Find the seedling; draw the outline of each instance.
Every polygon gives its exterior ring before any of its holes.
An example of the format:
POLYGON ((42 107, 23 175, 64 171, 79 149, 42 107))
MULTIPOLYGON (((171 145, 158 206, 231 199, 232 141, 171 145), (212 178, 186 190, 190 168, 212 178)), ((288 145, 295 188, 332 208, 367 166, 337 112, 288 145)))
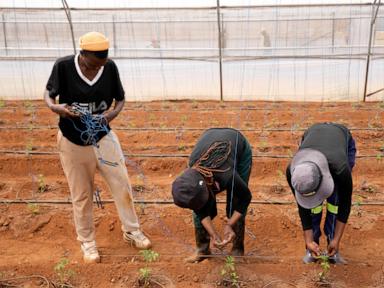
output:
POLYGON ((0 108, 6 107, 5 106, 5 101, 2 99, 0 99, 0 108))
POLYGON ((46 192, 48 189, 48 185, 45 184, 44 177, 42 174, 39 174, 38 177, 38 192, 41 193, 46 192))
POLYGON ((356 202, 353 203, 353 205, 356 209, 356 215, 359 217, 363 216, 362 215, 362 207, 361 209, 362 202, 362 198, 361 196, 357 196, 357 198, 356 202))
POLYGON ((72 285, 68 284, 70 280, 75 274, 75 272, 71 269, 67 267, 69 263, 69 261, 67 258, 63 258, 54 266, 54 270, 59 279, 58 287, 64 288, 65 287, 72 287, 72 285))
POLYGON ((192 104, 192 108, 196 109, 197 107, 198 109, 198 102, 195 100, 193 100, 192 104))
POLYGON ((267 152, 268 150, 268 142, 264 140, 265 141, 261 141, 259 146, 260 146, 259 150, 262 152, 267 152))
POLYGON ((149 120, 152 121, 153 121, 157 118, 156 117, 152 112, 149 116, 149 120))
POLYGON ((188 116, 186 115, 182 115, 180 119, 183 124, 188 120, 188 116))
POLYGON ((30 212, 34 215, 36 215, 40 213, 40 208, 38 204, 34 203, 28 203, 27 206, 30 212))
POLYGON ((26 145, 26 153, 29 154, 30 154, 30 151, 31 153, 33 149, 33 145, 31 139, 26 145))
POLYGON ((239 282, 239 277, 237 273, 234 258, 231 256, 227 256, 225 260, 225 263, 223 267, 220 272, 222 279, 223 284, 229 284, 231 288, 232 287, 240 287, 239 282))
POLYGON ((186 150, 186 146, 181 144, 181 145, 178 146, 178 151, 185 151, 186 150))
POLYGON ((149 269, 149 263, 155 262, 159 257, 159 253, 156 252, 150 249, 146 249, 148 250, 141 250, 140 253, 142 256, 145 262, 145 267, 140 268, 139 271, 139 284, 143 287, 150 287, 152 275, 150 267, 149 269))
POLYGON ((218 126, 219 122, 220 121, 214 120, 211 121, 211 126, 218 126))
POLYGON ((318 256, 317 259, 320 260, 320 265, 322 269, 322 271, 318 274, 319 278, 319 282, 323 283, 327 282, 327 276, 330 270, 329 256, 325 254, 318 256))

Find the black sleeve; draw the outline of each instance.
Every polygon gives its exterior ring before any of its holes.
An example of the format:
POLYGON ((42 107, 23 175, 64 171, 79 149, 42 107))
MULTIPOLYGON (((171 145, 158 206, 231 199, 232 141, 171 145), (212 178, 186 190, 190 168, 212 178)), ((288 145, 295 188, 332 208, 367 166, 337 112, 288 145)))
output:
POLYGON ((114 77, 115 85, 113 86, 114 88, 113 97, 114 97, 116 101, 121 101, 125 99, 125 92, 122 85, 118 69, 115 63, 111 60, 114 77))
POLYGON ((247 185, 239 175, 236 171, 233 180, 233 196, 232 194, 232 174, 230 179, 227 183, 226 187, 227 193, 227 216, 231 216, 229 212, 237 211, 243 215, 245 214, 250 203, 252 198, 252 195, 247 185), (231 199, 232 195, 234 199, 231 199), (231 205, 232 202, 232 207, 231 205))
MULTIPOLYGON (((311 211, 310 209, 306 209, 302 207, 297 203, 298 208, 303 230, 308 230, 312 229, 312 220, 311 211)), ((294 196, 295 198, 295 192, 293 186, 292 188, 291 179, 290 166, 289 164, 286 170, 286 175, 287 181, 289 185, 294 196)))
POLYGON ((341 222, 346 223, 349 217, 351 206, 352 196, 353 184, 351 172, 346 167, 338 174, 332 174, 338 194, 339 199, 338 208, 338 212, 337 219, 341 222))
POLYGON ((209 216, 210 216, 212 220, 217 214, 217 206, 215 197, 214 197, 210 195, 208 200, 206 204, 199 210, 194 210, 195 213, 200 221, 205 218, 209 216))
POLYGON ((59 60, 57 60, 54 65, 50 76, 46 85, 46 88, 49 92, 49 97, 54 98, 58 95, 60 94, 60 64, 59 60))

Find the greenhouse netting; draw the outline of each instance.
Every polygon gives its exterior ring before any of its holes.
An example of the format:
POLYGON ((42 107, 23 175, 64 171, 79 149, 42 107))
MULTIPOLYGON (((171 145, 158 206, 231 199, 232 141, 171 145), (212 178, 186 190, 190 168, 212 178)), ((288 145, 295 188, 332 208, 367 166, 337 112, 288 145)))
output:
POLYGON ((382 100, 384 83, 384 12, 380 1, 363 2, 357 1, 315 1, 269 1, 260 6, 254 3, 262 1, 240 1, 243 5, 234 5, 237 1, 197 1, 193 7, 183 7, 181 1, 165 1, 168 5, 153 5, 151 1, 133 1, 136 5, 124 6, 118 1, 111 2, 110 7, 100 7, 89 1, 79 6, 79 1, 36 1, 33 6, 27 1, 3 1, 0 5, 0 90, 2 99, 41 99, 46 82, 56 58, 78 52, 78 38, 88 31, 98 31, 107 35, 111 42, 110 57, 117 63, 128 101, 187 99, 298 101, 363 101, 382 100))

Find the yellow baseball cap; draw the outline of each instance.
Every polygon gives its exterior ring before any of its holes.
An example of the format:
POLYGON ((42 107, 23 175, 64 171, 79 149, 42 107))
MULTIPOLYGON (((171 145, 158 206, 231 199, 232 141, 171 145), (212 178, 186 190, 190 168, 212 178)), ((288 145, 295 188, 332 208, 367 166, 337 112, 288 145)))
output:
POLYGON ((79 41, 79 45, 82 50, 93 51, 101 51, 108 50, 109 48, 109 40, 102 34, 98 32, 88 32, 80 37, 79 41))

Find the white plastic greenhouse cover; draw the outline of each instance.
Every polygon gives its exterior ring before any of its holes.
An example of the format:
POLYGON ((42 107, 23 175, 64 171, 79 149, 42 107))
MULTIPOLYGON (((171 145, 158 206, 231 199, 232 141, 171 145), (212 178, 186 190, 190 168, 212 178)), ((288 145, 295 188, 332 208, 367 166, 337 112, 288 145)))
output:
MULTIPOLYGON (((384 88, 384 8, 373 4, 379 1, 296 1, 290 0, 248 1, 220 0, 220 10, 216 8, 218 0, 173 0, 161 1, 139 0, 133 1, 67 0, 70 10, 75 44, 83 33, 94 30, 107 34, 111 41, 110 57, 117 63, 128 101, 183 99, 263 100, 328 101, 362 101, 366 82, 368 94, 384 88), (371 49, 369 51, 371 22, 378 10, 372 33, 371 49), (368 75, 366 69, 369 52, 370 58, 368 75)), ((70 26, 61 1, 25 0, 0 0, 0 99, 41 99, 45 85, 55 60, 59 57, 74 53, 70 26)), ((367 100, 383 100, 384 91, 372 95, 367 100)))

